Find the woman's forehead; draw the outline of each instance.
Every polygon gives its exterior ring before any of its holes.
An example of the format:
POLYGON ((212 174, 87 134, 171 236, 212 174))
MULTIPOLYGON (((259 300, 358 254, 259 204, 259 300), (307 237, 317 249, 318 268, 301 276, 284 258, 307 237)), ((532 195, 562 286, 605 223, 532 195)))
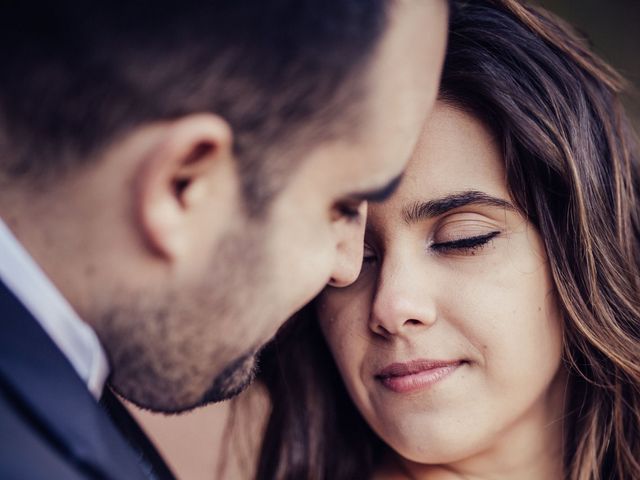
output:
POLYGON ((487 196, 509 201, 509 195, 505 177, 502 154, 489 129, 475 117, 457 108, 438 102, 433 112, 426 122, 418 145, 408 165, 402 181, 394 195, 387 201, 380 203, 372 203, 369 210, 372 220, 384 218, 392 211, 397 215, 407 211, 413 204, 431 202, 468 192, 480 192, 487 196))

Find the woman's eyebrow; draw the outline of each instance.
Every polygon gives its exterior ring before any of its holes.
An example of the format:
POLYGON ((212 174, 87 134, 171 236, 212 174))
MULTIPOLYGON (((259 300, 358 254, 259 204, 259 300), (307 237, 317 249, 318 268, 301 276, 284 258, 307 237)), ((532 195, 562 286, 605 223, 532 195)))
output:
POLYGON ((516 209, 513 204, 503 199, 495 197, 480 191, 469 190, 455 193, 438 198, 422 202, 416 202, 404 208, 402 212, 403 219, 406 223, 411 224, 427 219, 439 216, 451 210, 472 204, 500 207, 515 211, 516 209))

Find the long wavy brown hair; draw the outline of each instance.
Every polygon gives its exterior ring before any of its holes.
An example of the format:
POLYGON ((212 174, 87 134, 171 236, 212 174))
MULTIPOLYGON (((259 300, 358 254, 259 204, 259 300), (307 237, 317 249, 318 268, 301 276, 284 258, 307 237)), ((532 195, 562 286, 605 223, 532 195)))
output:
MULTIPOLYGON (((565 412, 564 477, 571 480, 640 479, 640 168, 632 130, 618 98, 626 86, 621 77, 593 53, 568 25, 546 12, 514 0, 457 1, 451 14, 449 46, 442 79, 440 98, 474 114, 492 128, 501 142, 510 193, 522 211, 539 231, 544 242, 563 315, 564 362, 569 375, 569 397, 565 412)), ((273 407, 263 441, 257 479, 357 479, 370 477, 386 448, 366 424, 349 399, 318 326, 312 305, 287 324, 263 355, 261 377, 269 392, 273 407)))

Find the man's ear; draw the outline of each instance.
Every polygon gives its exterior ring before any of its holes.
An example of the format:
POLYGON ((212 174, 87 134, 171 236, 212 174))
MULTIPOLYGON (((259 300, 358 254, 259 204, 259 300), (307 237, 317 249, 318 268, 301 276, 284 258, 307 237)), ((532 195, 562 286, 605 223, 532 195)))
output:
POLYGON ((230 126, 224 119, 212 114, 193 114, 160 125, 153 134, 151 143, 135 174, 136 196, 135 200, 138 226, 146 244, 157 254, 173 262, 189 254, 198 254, 201 248, 210 248, 214 239, 228 223, 234 210, 239 204, 239 184, 233 154, 233 138, 230 126))

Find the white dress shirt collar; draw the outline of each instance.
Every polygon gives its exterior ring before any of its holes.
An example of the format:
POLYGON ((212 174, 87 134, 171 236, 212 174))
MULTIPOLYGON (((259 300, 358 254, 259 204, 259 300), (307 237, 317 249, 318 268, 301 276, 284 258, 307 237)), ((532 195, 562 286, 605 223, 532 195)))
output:
POLYGON ((96 399, 100 398, 109 370, 108 361, 96 334, 90 326, 81 320, 75 311, 0 218, 0 279, 16 296, 30 312, 66 357, 96 399))

